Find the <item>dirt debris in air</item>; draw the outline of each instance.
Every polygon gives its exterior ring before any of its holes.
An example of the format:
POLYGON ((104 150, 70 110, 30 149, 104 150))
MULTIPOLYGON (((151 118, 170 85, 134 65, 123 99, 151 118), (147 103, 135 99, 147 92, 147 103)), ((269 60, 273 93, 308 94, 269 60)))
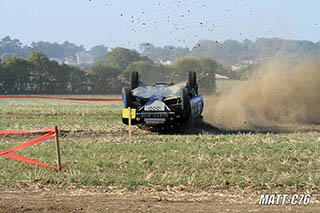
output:
POLYGON ((288 128, 292 130, 296 129, 302 126, 307 126, 320 123, 320 62, 314 61, 301 61, 294 63, 287 63, 280 60, 265 62, 251 76, 248 80, 240 82, 228 91, 220 96, 215 96, 207 98, 204 114, 205 121, 220 129, 229 130, 253 130, 265 129, 282 130, 288 128))

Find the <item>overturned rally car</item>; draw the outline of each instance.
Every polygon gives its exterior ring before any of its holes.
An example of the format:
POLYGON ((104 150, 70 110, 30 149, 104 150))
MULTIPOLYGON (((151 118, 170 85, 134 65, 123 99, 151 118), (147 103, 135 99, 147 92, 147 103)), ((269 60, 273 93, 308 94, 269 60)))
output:
POLYGON ((203 100, 202 96, 198 95, 198 87, 196 77, 196 72, 190 71, 188 81, 175 84, 171 83, 157 83, 151 86, 139 81, 139 73, 134 71, 131 75, 131 88, 125 87, 122 90, 123 109, 122 118, 124 124, 128 124, 128 108, 131 107, 131 122, 133 125, 137 125, 141 127, 175 127, 201 116, 203 109, 203 100))

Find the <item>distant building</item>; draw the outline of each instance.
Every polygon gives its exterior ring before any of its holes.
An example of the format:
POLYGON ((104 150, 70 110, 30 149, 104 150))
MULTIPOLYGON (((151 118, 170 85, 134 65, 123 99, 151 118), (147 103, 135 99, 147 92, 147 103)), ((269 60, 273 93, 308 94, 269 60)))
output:
POLYGON ((166 61, 160 60, 160 64, 167 65, 173 64, 171 63, 173 62, 168 60, 166 61))
POLYGON ((78 65, 82 64, 85 64, 89 65, 94 63, 94 60, 91 54, 87 52, 80 52, 76 54, 77 63, 78 65))
POLYGON ((229 80, 230 78, 229 77, 218 74, 215 74, 215 78, 218 79, 222 79, 229 80))
POLYGON ((59 64, 63 64, 64 63, 62 59, 58 58, 53 58, 55 57, 49 59, 52 61, 55 61, 59 63, 59 64))
POLYGON ((237 65, 239 64, 231 66, 231 70, 233 71, 237 71, 243 68, 242 65, 237 65))
POLYGON ((253 64, 253 61, 251 60, 244 60, 242 61, 238 64, 236 64, 232 66, 231 65, 231 70, 234 71, 238 71, 247 67, 248 65, 253 64))
POLYGON ((77 65, 77 61, 75 59, 71 58, 66 58, 64 62, 64 64, 71 65, 77 65))
POLYGON ((251 60, 243 60, 241 63, 245 65, 252 64, 253 64, 253 61, 251 60))

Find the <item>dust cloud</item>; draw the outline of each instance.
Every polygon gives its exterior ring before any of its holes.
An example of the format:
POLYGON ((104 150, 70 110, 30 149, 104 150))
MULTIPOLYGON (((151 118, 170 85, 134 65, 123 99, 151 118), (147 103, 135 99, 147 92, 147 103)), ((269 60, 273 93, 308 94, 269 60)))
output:
POLYGON ((227 130, 251 130, 276 129, 286 127, 294 128, 302 125, 320 124, 320 61, 314 61, 286 62, 279 60, 264 63, 254 72, 248 80, 237 83, 229 90, 219 96, 208 97, 205 101, 204 117, 205 121, 220 129, 227 130))

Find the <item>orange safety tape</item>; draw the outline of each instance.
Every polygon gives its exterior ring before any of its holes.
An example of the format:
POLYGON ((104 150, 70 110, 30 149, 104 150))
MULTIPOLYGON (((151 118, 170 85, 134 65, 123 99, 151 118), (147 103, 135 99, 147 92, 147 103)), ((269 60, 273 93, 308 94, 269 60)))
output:
POLYGON ((116 101, 122 101, 122 99, 104 99, 88 98, 59 98, 62 100, 67 100, 82 101, 103 101, 107 102, 116 101))
POLYGON ((68 164, 66 164, 61 168, 60 169, 56 167, 42 163, 32 159, 27 158, 22 156, 16 155, 12 153, 8 153, 4 154, 0 154, 6 157, 10 158, 24 162, 31 164, 32 164, 45 167, 55 169, 60 171, 63 168, 68 164))
POLYGON ((56 133, 57 133, 55 128, 49 128, 51 129, 46 129, 31 131, 26 131, 12 130, 14 131, 8 130, 0 130, 0 134, 20 134, 37 133, 41 133, 48 132, 48 133, 39 137, 26 142, 26 143, 17 146, 9 149, 7 150, 0 150, 0 155, 27 163, 36 165, 50 168, 55 169, 60 171, 63 168, 67 165, 68 164, 66 164, 60 168, 45 164, 38 161, 14 154, 10 152, 12 152, 35 144, 52 137, 56 135, 56 133))
POLYGON ((68 98, 54 97, 38 96, 0 96, 0 98, 28 98, 33 99, 31 98, 44 99, 52 99, 65 100, 82 101, 103 101, 107 102, 114 101, 122 101, 122 99, 111 99, 95 98, 68 98))
POLYGON ((48 99, 61 99, 58 97, 52 97, 38 96, 0 96, 0 98, 33 98, 48 99))
POLYGON ((55 131, 55 128, 47 128, 49 129, 33 130, 29 131, 21 130, 0 130, 0 135, 13 134, 25 134, 40 133, 50 132, 55 131))
POLYGON ((1 155, 12 152, 17 150, 22 149, 29 146, 33 145, 42 141, 52 137, 55 136, 56 132, 54 131, 53 131, 41 136, 37 138, 31 140, 25 143, 9 149, 5 151, 0 152, 0 156, 1 155))

